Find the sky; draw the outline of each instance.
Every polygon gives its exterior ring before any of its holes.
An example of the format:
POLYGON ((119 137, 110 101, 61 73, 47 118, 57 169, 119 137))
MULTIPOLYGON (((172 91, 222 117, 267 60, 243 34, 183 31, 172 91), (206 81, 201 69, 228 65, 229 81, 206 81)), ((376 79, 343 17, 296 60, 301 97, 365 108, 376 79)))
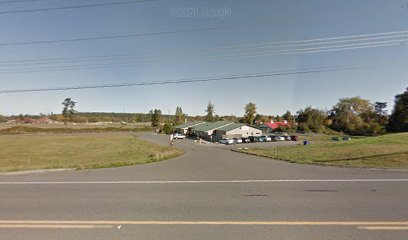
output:
POLYGON ((211 100, 218 115, 243 115, 245 103, 254 102, 260 114, 282 114, 287 110, 294 112, 307 106, 329 109, 341 98, 359 96, 374 101, 388 102, 390 111, 393 104, 394 96, 408 87, 408 44, 403 43, 391 46, 293 54, 261 54, 273 50, 273 43, 346 36, 382 33, 408 30, 408 0, 320 0, 296 1, 280 0, 167 0, 48 11, 37 11, 22 13, 6 13, 13 10, 50 8, 99 3, 111 3, 115 0, 38 0, 9 3, 0 2, 0 90, 44 88, 135 82, 147 82, 283 71, 298 71, 311 68, 318 69, 336 66, 358 67, 351 70, 258 78, 236 79, 225 81, 96 89, 0 94, 0 115, 19 114, 60 113, 61 103, 67 96, 77 102, 77 110, 85 112, 146 112, 157 107, 165 114, 173 114, 177 106, 181 106, 185 113, 192 116, 205 114, 206 105, 211 100), (22 45, 14 43, 148 33, 183 31, 203 28, 214 28, 207 30, 94 40, 22 45), (242 52, 247 53, 252 51, 253 57, 239 57, 242 52), (72 58, 45 62, 31 60, 72 58), (264 48, 271 43, 272 48, 264 48), (90 56, 106 56, 96 58, 90 56))

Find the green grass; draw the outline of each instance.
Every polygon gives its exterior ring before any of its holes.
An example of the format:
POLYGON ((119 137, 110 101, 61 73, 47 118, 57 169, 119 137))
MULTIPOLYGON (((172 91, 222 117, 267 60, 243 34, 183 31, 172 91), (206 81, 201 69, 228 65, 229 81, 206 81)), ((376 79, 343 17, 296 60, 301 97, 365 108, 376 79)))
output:
POLYGON ((66 127, 63 123, 51 123, 47 124, 43 123, 39 124, 29 124, 7 123, 0 123, 0 130, 3 129, 14 127, 25 127, 46 128, 68 128, 72 129, 93 128, 125 128, 129 129, 136 128, 141 128, 150 127, 152 123, 128 123, 124 124, 118 123, 112 123, 100 124, 100 125, 89 123, 90 124, 84 123, 73 123, 69 122, 66 127))
POLYGON ((41 169, 62 168, 74 168, 78 169, 97 168, 114 167, 131 165, 154 162, 163 160, 181 155, 184 152, 180 149, 160 146, 136 139, 135 136, 123 133, 99 133, 85 134, 66 134, 62 135, 44 134, 10 135, 0 135, 0 172, 41 169))
POLYGON ((316 138, 318 140, 307 146, 302 145, 272 148, 258 148, 243 150, 244 152, 273 158, 290 161, 296 163, 302 163, 332 165, 366 167, 391 168, 408 168, 408 133, 401 133, 399 134, 390 134, 373 137, 360 137, 354 138, 350 141, 330 141, 331 136, 316 138))
POLYGON ((8 128, 0 129, 0 134, 14 134, 37 133, 75 133, 98 132, 140 132, 153 131, 153 128, 149 127, 122 128, 118 127, 93 127, 83 128, 85 127, 79 128, 45 128, 41 127, 21 126, 16 126, 8 128))

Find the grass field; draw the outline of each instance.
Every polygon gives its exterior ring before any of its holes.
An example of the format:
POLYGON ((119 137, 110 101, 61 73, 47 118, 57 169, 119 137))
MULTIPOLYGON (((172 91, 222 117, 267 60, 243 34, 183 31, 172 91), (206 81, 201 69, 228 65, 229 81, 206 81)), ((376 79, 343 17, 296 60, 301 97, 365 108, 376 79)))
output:
POLYGON ((160 146, 139 140, 135 136, 125 133, 82 133, 80 134, 35 134, 13 135, 0 135, 0 172, 41 169, 60 168, 74 168, 78 169, 95 168, 114 167, 154 162, 178 156, 183 153, 181 149, 160 146))
POLYGON ((123 127, 82 127, 78 128, 64 127, 59 127, 55 128, 49 127, 41 127, 27 126, 21 125, 19 126, 15 126, 13 127, 0 129, 0 134, 15 134, 38 133, 78 133, 101 132, 144 132, 153 131, 153 127, 137 127, 131 128, 127 127, 121 128, 123 127))
POLYGON ((0 123, 0 130, 3 129, 17 127, 25 127, 46 128, 51 128, 55 129, 60 128, 81 129, 86 128, 126 128, 130 129, 137 128, 141 128, 150 127, 152 123, 128 123, 124 124, 118 123, 105 123, 101 124, 89 123, 67 123, 67 127, 62 123, 51 123, 47 124, 43 123, 39 124, 28 124, 6 123, 0 123))
POLYGON ((315 143, 312 139, 312 144, 307 146, 300 145, 294 146, 270 148, 255 148, 241 151, 248 153, 289 161, 296 163, 302 163, 347 166, 367 167, 388 168, 408 168, 408 133, 402 133, 398 134, 390 134, 374 137, 361 137, 355 138, 349 141, 339 141, 339 142, 328 140, 331 138, 325 136, 317 137, 315 143))

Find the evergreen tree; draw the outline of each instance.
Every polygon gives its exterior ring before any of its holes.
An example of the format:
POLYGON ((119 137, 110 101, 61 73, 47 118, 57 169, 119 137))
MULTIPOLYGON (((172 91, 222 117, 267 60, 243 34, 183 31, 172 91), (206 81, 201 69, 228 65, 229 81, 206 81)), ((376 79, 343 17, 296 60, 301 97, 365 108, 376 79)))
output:
POLYGON ((175 114, 175 124, 177 125, 183 123, 185 119, 185 117, 183 113, 182 108, 177 106, 175 114))
POLYGON ((71 121, 73 120, 73 116, 76 112, 74 109, 76 102, 72 101, 71 98, 67 98, 62 102, 63 108, 62 113, 64 124, 65 126, 67 123, 67 121, 71 121))
POLYGON ((391 131, 392 132, 407 132, 408 130, 408 86, 405 91, 402 93, 395 96, 395 101, 394 108, 390 117, 388 127, 387 125, 387 130, 391 131))
POLYGON ((289 122, 294 122, 294 118, 290 111, 287 111, 286 113, 282 115, 283 118, 289 122))
POLYGON ((214 104, 210 103, 212 102, 210 100, 207 106, 207 109, 204 111, 207 113, 204 119, 209 122, 214 122, 215 120, 215 111, 214 104))
POLYGON ((151 125, 154 127, 156 127, 160 125, 162 118, 162 114, 161 110, 157 109, 155 109, 150 111, 151 113, 151 125))

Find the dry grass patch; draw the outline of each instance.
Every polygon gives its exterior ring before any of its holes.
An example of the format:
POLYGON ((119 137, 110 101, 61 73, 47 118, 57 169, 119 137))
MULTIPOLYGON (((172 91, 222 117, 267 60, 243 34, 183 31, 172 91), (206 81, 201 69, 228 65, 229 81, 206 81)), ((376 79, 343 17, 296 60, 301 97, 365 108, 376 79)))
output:
POLYGON ((180 149, 160 146, 136 139, 133 135, 120 133, 100 134, 95 133, 89 134, 80 133, 82 134, 61 134, 57 135, 51 134, 4 135, 0 135, 0 172, 56 168, 74 168, 79 169, 113 167, 132 165, 159 161, 178 156, 184 152, 180 149))

